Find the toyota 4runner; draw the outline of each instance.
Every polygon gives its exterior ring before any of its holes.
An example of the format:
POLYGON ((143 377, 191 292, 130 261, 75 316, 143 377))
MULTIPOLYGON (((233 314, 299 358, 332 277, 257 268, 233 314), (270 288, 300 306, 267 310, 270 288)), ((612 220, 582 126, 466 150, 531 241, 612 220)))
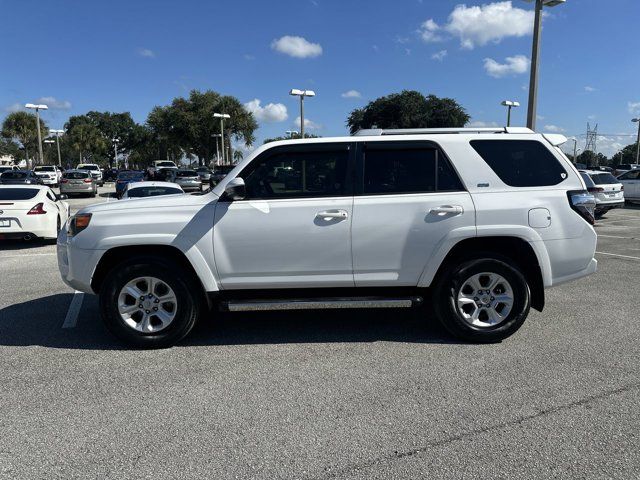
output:
POLYGON ((421 307, 426 317, 433 315, 457 338, 477 342, 496 342, 514 333, 524 322, 531 308, 543 310, 545 289, 595 272, 594 197, 586 192, 582 178, 558 147, 567 139, 560 135, 542 135, 523 128, 468 129, 367 130, 350 137, 281 141, 264 145, 238 164, 213 190, 201 195, 164 196, 95 205, 79 210, 58 237, 57 253, 62 279, 75 290, 99 295, 101 315, 108 328, 122 340, 141 347, 170 346, 187 335, 198 319, 211 310, 241 311, 334 308, 388 308, 421 307))

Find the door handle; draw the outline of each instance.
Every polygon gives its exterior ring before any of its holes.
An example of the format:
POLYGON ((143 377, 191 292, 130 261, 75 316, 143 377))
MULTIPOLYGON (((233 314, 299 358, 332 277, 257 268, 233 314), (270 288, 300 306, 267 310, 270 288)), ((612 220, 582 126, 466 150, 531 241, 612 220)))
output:
POLYGON ((326 219, 344 219, 348 218, 348 212, 345 210, 339 209, 341 210, 329 210, 323 211, 316 213, 316 217, 326 219))
POLYGON ((442 205, 444 206, 435 207, 430 210, 430 213, 433 213, 439 215, 453 214, 457 215, 462 214, 464 210, 463 210, 462 206, 456 205, 442 205))

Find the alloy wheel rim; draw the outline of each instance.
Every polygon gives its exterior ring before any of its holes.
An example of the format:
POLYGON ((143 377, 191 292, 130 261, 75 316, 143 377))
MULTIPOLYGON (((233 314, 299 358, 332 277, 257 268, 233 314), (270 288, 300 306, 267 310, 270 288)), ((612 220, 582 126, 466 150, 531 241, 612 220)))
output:
POLYGON ((463 320, 468 324, 476 328, 489 328, 497 326, 503 322, 512 310, 514 302, 513 288, 505 278, 493 272, 483 272, 471 276, 464 281, 457 294, 457 309, 463 320))
POLYGON ((133 279, 123 286, 118 296, 118 310, 121 318, 126 325, 139 332, 147 334, 160 332, 165 329, 174 321, 177 310, 177 298, 171 287, 161 279, 147 276, 133 279))

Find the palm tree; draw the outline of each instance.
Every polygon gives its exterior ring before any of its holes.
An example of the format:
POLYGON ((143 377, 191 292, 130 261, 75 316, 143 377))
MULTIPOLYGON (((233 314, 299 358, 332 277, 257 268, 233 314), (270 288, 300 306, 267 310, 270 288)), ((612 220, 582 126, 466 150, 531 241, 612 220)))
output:
MULTIPOLYGON (((2 125, 2 129, 1 133, 3 137, 18 140, 24 146, 26 158, 28 161, 28 149, 32 147, 37 149, 37 138, 36 115, 22 111, 18 111, 9 114, 5 119, 2 125)), ((42 136, 45 137, 48 135, 48 128, 42 119, 40 119, 40 125, 42 136)))
POLYGON ((68 133, 70 142, 73 148, 79 152, 79 157, 81 164, 83 160, 83 152, 94 152, 98 151, 106 146, 105 140, 98 129, 94 125, 87 123, 81 123, 70 129, 68 133))
POLYGON ((237 149, 236 149, 233 154, 233 157, 236 163, 243 159, 243 152, 237 149))

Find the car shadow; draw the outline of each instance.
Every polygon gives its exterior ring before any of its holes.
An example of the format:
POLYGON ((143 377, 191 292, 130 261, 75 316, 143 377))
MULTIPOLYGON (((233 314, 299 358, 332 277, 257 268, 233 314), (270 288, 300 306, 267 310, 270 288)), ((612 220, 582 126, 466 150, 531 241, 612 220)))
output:
MULTIPOLYGON (((179 343, 177 347, 231 345, 310 343, 392 342, 436 344, 459 343, 444 331, 437 321, 423 318, 419 310, 399 309, 377 310, 338 310, 234 313, 212 312, 205 316, 187 338, 179 343)), ((72 328, 62 328, 73 294, 69 293, 48 296, 0 308, 0 346, 30 346, 35 345, 52 348, 106 350, 127 350, 131 349, 110 334, 100 320, 97 296, 85 295, 76 326, 72 328)))
POLYGON ((16 240, 0 240, 0 251, 4 250, 9 251, 22 250, 26 250, 45 247, 55 244, 55 240, 48 240, 37 238, 30 240, 24 240, 20 239, 16 240))

